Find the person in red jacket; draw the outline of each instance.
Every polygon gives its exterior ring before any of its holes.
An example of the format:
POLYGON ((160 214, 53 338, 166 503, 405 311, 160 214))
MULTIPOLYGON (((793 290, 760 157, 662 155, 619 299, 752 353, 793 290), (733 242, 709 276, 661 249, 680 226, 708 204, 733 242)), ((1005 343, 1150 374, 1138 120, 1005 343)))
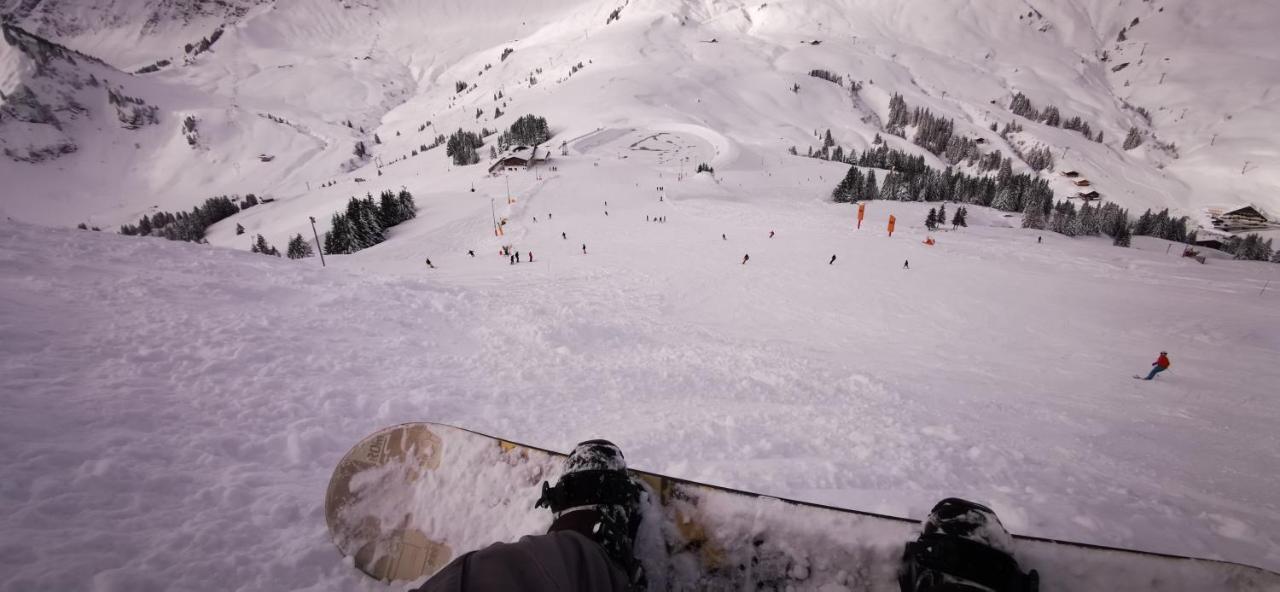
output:
POLYGON ((1151 380, 1159 373, 1168 369, 1170 365, 1170 361, 1165 351, 1161 351, 1157 360, 1152 364, 1152 368, 1148 375, 1145 378, 1145 380, 1151 380))

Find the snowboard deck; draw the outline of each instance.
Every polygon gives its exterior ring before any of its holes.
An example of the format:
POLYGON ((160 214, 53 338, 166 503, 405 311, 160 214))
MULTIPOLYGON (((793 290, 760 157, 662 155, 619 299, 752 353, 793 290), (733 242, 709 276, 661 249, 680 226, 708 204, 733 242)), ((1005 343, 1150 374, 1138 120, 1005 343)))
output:
MULTIPOLYGON (((419 422, 388 427, 365 438, 339 462, 327 489, 325 511, 330 534, 341 553, 368 575, 381 581, 419 581, 439 570, 454 558, 497 542, 514 542, 523 536, 544 533, 552 520, 551 511, 534 508, 543 481, 557 482, 566 455, 450 426, 419 422)), ((635 548, 647 576, 650 590, 725 590, 762 589, 899 591, 897 573, 905 544, 919 535, 919 521, 773 497, 634 470, 648 494, 642 505, 643 517, 635 548)), ((1038 570, 1043 592, 1108 590, 1149 591, 1280 590, 1280 574, 1241 564, 1014 535, 1014 554, 1022 568, 1038 570)))

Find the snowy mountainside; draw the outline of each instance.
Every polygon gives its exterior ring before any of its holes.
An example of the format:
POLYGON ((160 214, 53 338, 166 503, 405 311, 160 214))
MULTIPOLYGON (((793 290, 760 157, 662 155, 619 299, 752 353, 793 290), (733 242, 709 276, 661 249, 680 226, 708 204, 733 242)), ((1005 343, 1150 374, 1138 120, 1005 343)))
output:
MULTIPOLYGON (((123 140, 40 164, 0 162, 0 172, 20 181, 3 196, 6 214, 39 222, 121 224, 157 205, 181 210, 214 193, 251 193, 307 202, 322 215, 338 200, 316 187, 337 180, 347 195, 363 191, 352 180, 372 177, 377 164, 401 159, 450 129, 503 128, 522 112, 547 115, 560 141, 602 127, 697 126, 720 138, 717 170, 751 169, 795 146, 803 153, 826 128, 845 149, 865 150, 884 123, 891 94, 956 121, 957 131, 1007 155, 1044 145, 1053 151, 1059 169, 1080 169, 1106 198, 1136 210, 1167 207, 1200 220, 1205 207, 1251 202, 1272 212, 1280 210, 1276 172, 1264 166, 1278 129, 1274 58, 1276 11, 1262 0, 1212 7, 1186 0, 1109 2, 1090 0, 1040 4, 1009 0, 977 4, 848 0, 770 3, 670 0, 636 0, 615 6, 569 0, 539 0, 514 7, 499 1, 222 3, 158 3, 141 0, 122 3, 121 17, 86 25, 104 6, 90 1, 69 12, 10 3, 8 18, 127 69, 170 58, 172 65, 139 77, 160 85, 162 132, 133 139, 135 151, 120 151, 123 140), (1010 99, 1020 91, 1040 110, 1052 104, 1067 118, 1079 116, 1104 142, 1009 114, 1010 99), (226 31, 208 52, 183 61, 181 47, 219 27, 226 31), (194 113, 202 136, 199 149, 183 148, 181 121, 194 113), (821 68, 846 78, 841 87, 806 75, 821 68), (1120 147, 1131 127, 1147 141, 1130 151, 1120 147), (357 140, 372 147, 369 161, 351 161, 357 140), (1004 138, 988 127, 1012 122, 1025 128, 1004 138), (128 171, 103 182, 100 169, 128 171), (289 125, 258 120, 268 113, 289 125)), ((464 188, 484 173, 479 167, 452 170, 438 151, 413 161, 422 178, 402 181, 411 189, 464 188)), ((1077 189, 1047 170, 1060 200, 1077 189)), ((889 138, 890 144, 924 153, 909 142, 889 138)), ((24 59, 9 51, 4 62, 24 59)))
POLYGON ((125 74, 94 58, 40 38, 14 26, 1 25, 4 41, 15 51, 22 54, 28 67, 18 76, 11 78, 5 102, 0 107, 0 146, 5 156, 14 161, 36 163, 74 153, 79 149, 75 140, 77 128, 85 129, 84 121, 96 121, 97 125, 113 120, 125 129, 134 130, 157 123, 156 107, 137 97, 130 96, 128 88, 112 81, 127 78, 125 74))
POLYGON ((181 50, 183 43, 172 46, 173 38, 196 34, 194 39, 183 39, 192 42, 220 27, 236 22, 248 15, 253 7, 269 4, 270 0, 116 0, 109 2, 87 2, 79 0, 0 0, 0 14, 5 22, 19 26, 39 36, 52 39, 75 39, 77 49, 99 56, 124 69, 145 65, 144 60, 156 61, 155 55, 181 50))

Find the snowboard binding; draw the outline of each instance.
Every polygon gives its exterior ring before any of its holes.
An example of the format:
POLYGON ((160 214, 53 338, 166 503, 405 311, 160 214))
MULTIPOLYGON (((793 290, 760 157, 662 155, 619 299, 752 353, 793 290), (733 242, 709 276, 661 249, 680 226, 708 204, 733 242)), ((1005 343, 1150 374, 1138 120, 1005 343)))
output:
POLYGON ((544 481, 541 495, 534 507, 548 507, 554 513, 554 520, 548 531, 574 530, 599 543, 610 557, 629 574, 633 583, 644 581, 640 566, 634 555, 633 548, 641 517, 640 508, 640 487, 628 474, 622 451, 608 440, 590 440, 578 444, 565 460, 565 471, 554 486, 544 481))
POLYGON ((917 540, 907 544, 899 574, 901 592, 1039 592, 1039 576, 1035 570, 1023 574, 1010 550, 1012 538, 991 509, 980 504, 957 498, 947 498, 936 504, 925 521, 923 531, 917 540))

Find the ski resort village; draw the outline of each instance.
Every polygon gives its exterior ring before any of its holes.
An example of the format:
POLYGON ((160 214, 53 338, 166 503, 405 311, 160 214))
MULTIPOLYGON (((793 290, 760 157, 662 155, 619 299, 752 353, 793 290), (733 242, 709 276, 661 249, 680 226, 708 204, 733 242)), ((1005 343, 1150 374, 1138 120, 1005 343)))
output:
POLYGON ((0 0, 0 592, 546 590, 1096 591, 1280 590, 1280 43, 1280 6, 1269 0, 985 0, 609 0, 0 0))

